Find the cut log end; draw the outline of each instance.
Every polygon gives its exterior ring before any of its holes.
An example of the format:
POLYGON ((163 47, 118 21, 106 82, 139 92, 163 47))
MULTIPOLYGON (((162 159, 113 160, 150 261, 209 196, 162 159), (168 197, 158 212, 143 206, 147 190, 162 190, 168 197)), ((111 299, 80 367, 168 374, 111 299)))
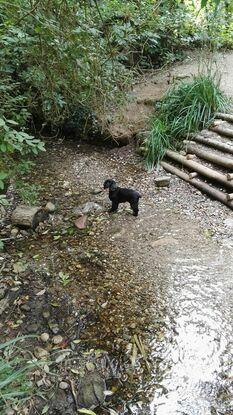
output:
POLYGON ((33 207, 24 205, 20 205, 16 207, 17 208, 13 211, 11 219, 12 223, 13 224, 23 228, 30 228, 35 229, 38 225, 41 221, 42 222, 47 219, 49 213, 40 207, 33 207))

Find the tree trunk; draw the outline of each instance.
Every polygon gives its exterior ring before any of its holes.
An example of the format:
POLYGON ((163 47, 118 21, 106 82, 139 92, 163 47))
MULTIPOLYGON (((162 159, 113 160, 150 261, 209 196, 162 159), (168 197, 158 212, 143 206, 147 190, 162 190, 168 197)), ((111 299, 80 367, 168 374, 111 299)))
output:
POLYGON ((48 217, 48 213, 45 211, 40 207, 32 207, 24 205, 20 205, 16 207, 16 208, 13 212, 11 218, 13 224, 24 228, 30 228, 35 229, 38 225, 38 224, 44 220, 48 217))

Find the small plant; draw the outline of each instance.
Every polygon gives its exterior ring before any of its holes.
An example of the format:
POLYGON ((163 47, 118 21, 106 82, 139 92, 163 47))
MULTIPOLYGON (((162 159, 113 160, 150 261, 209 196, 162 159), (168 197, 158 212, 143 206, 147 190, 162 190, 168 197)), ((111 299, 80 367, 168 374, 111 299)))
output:
POLYGON ((159 105, 152 121, 152 128, 149 137, 145 142, 146 162, 148 168, 152 168, 155 164, 159 162, 164 155, 167 148, 179 146, 181 139, 204 128, 208 127, 215 117, 216 112, 226 110, 229 106, 229 101, 219 88, 219 84, 212 75, 197 75, 190 81, 184 81, 179 84, 172 87, 165 95, 159 105))
POLYGON ((59 277, 60 283, 61 283, 63 287, 66 287, 70 282, 71 284, 71 280, 68 274, 62 273, 64 272, 59 272, 59 277))
POLYGON ((35 184, 31 184, 20 179, 16 181, 16 188, 18 193, 20 197, 23 201, 24 202, 30 205, 36 205, 38 202, 39 195, 42 188, 39 185, 35 184))
POLYGON ((17 405, 23 400, 27 399, 33 395, 33 385, 28 376, 32 368, 33 368, 38 364, 31 361, 27 361, 23 356, 22 358, 19 347, 16 347, 15 344, 21 341, 25 341, 26 337, 20 337, 4 343, 0 344, 0 411, 1 415, 5 409, 11 405, 17 405))

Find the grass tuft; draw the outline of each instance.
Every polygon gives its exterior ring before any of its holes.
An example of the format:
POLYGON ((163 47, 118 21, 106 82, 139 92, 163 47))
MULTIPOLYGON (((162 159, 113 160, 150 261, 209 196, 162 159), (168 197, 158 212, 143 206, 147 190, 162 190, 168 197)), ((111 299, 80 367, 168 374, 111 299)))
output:
POLYGON ((145 143, 146 151, 146 164, 148 168, 153 168, 163 157, 167 148, 178 147, 180 144, 180 140, 209 126, 212 122, 217 111, 226 111, 230 105, 228 98, 222 92, 214 76, 210 75, 197 75, 190 81, 184 81, 179 84, 174 86, 167 92, 157 108, 156 112, 152 120, 152 125, 151 132, 145 143))

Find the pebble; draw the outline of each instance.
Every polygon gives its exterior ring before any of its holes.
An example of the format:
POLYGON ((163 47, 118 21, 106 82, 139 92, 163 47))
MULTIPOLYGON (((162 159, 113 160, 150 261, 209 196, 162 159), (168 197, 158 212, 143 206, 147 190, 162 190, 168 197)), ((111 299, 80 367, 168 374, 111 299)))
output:
POLYGON ((47 350, 40 347, 36 347, 34 350, 34 354, 37 358, 41 359, 43 358, 47 358, 49 354, 49 352, 47 350))
POLYGON ((50 316, 50 312, 48 311, 44 311, 43 313, 43 317, 46 319, 48 319, 50 316))
POLYGON ((64 181, 63 184, 62 188, 63 187, 65 189, 69 189, 70 185, 69 181, 64 181))
POLYGON ((67 382, 61 381, 59 385, 59 388, 63 390, 64 390, 68 389, 69 385, 67 382))
POLYGON ((28 325, 26 329, 28 333, 36 333, 38 329, 38 327, 39 327, 37 323, 33 323, 29 325, 28 325))
POLYGON ((45 210, 48 212, 52 213, 56 210, 56 206, 51 202, 48 202, 45 207, 45 210))
POLYGON ((19 229, 17 228, 12 228, 11 232, 11 236, 16 237, 18 235, 19 231, 19 229))
POLYGON ((21 307, 21 310, 28 312, 31 310, 30 306, 28 304, 25 304, 21 305, 20 309, 21 307))
POLYGON ((42 333, 40 337, 42 341, 43 342, 47 342, 48 341, 50 336, 49 335, 48 333, 42 333))
POLYGON ((64 338, 60 335, 57 335, 53 337, 52 341, 54 345, 58 345, 58 344, 62 343, 63 339, 64 338))

